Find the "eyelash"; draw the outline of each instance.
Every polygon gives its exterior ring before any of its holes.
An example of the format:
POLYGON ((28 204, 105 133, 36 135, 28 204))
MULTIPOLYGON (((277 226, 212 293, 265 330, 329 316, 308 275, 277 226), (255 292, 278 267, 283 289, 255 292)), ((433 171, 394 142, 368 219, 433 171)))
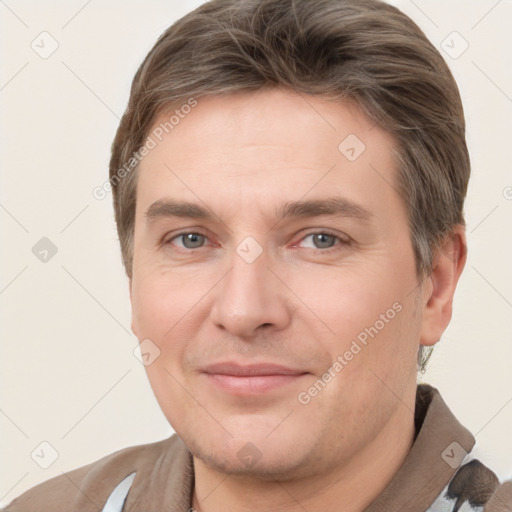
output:
MULTIPOLYGON (((346 246, 350 245, 352 241, 349 237, 344 238, 337 234, 328 230, 321 230, 319 231, 314 231, 306 234, 301 238, 299 242, 301 242, 307 238, 311 236, 318 235, 325 235, 333 237, 339 242, 331 247, 324 249, 316 248, 307 248, 305 249, 316 250, 325 254, 337 251, 346 246)), ((163 245, 171 245, 171 242, 185 235, 189 234, 193 234, 203 236, 206 240, 208 237, 202 233, 198 231, 184 231, 175 235, 171 238, 163 243, 163 245)), ((204 248, 204 246, 194 249, 181 248, 179 249, 188 252, 192 252, 204 248)))

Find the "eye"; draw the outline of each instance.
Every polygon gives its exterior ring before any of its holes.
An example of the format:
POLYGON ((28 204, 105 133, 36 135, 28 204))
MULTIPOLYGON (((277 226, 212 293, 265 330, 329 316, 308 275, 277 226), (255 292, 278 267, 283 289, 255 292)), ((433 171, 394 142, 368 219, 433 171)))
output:
MULTIPOLYGON (((302 238, 298 245, 310 249, 321 249, 323 253, 332 250, 336 250, 337 246, 341 247, 349 244, 350 240, 333 233, 323 231, 311 233, 302 238)), ((183 232, 168 240, 165 244, 178 246, 178 248, 191 250, 195 249, 199 249, 206 245, 208 238, 203 234, 195 232, 183 232)))
POLYGON ((182 233, 174 237, 167 242, 166 241, 167 245, 172 243, 186 249, 196 249, 201 248, 204 244, 207 238, 203 235, 199 233, 191 232, 185 232, 187 233, 182 233), (177 242, 177 241, 181 241, 181 245, 177 242))
POLYGON ((307 235, 302 239, 300 243, 304 243, 304 241, 310 240, 309 245, 306 245, 306 248, 319 249, 324 249, 323 253, 324 252, 328 252, 329 249, 333 249, 338 245, 347 245, 350 241, 341 237, 335 234, 327 232, 315 232, 307 235))

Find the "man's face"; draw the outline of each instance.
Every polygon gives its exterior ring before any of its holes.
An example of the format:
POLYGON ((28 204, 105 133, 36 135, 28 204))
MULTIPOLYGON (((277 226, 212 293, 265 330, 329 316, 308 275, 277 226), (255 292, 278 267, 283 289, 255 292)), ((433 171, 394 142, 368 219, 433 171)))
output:
POLYGON ((406 210, 396 190, 391 136, 365 118, 354 105, 276 91, 205 98, 142 160, 138 182, 132 283, 133 330, 140 341, 149 339, 161 353, 146 369, 153 389, 165 416, 196 457, 217 470, 258 475, 319 474, 345 462, 391 430, 411 423, 423 302, 417 279, 406 210))

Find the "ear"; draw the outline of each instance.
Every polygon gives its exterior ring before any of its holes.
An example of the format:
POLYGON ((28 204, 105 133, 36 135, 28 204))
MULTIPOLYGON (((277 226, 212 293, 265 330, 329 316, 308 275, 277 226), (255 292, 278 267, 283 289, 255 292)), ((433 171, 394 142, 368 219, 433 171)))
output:
POLYGON ((465 265, 467 254, 467 246, 464 226, 458 224, 445 238, 435 254, 432 273, 424 280, 423 313, 420 340, 421 345, 431 346, 437 343, 450 322, 452 315, 452 306, 453 298, 458 281, 465 265))

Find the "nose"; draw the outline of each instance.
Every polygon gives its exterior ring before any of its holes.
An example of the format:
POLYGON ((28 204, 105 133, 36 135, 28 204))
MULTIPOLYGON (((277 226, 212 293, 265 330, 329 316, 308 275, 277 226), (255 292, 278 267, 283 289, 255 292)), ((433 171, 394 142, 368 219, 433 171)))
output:
POLYGON ((217 327, 227 331, 234 336, 242 338, 250 338, 256 336, 260 330, 273 328, 277 330, 284 329, 290 323, 291 317, 288 304, 287 289, 272 270, 268 268, 269 262, 264 251, 255 261, 248 262, 236 253, 233 255, 231 269, 215 289, 214 301, 210 313, 210 319, 217 327))

